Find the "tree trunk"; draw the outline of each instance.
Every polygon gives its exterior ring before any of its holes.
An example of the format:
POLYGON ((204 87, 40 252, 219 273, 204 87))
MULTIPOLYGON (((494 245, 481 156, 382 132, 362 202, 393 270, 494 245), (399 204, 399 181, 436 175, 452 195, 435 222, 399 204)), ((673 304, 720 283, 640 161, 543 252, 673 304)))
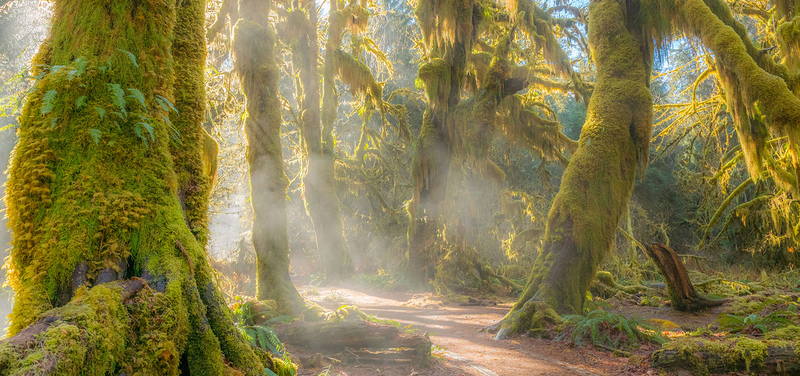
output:
POLYGON ((54 4, 54 18, 48 42, 43 44, 32 65, 46 70, 20 116, 19 140, 11 168, 7 196, 9 222, 13 233, 11 257, 8 262, 9 281, 16 293, 9 334, 13 336, 35 323, 43 328, 34 342, 12 338, 0 344, 0 361, 4 374, 24 374, 41 359, 48 359, 45 373, 64 374, 228 374, 231 366, 248 375, 263 375, 264 365, 279 372, 282 363, 257 354, 235 329, 229 311, 214 284, 203 246, 206 229, 201 214, 207 201, 207 184, 195 174, 202 159, 200 139, 205 41, 202 26, 205 1, 157 2, 57 0, 54 4), (155 291, 131 295, 124 292, 131 282, 112 282, 140 276, 155 291), (171 142, 181 142, 184 153, 171 154, 171 142), (171 101, 183 107, 180 113, 170 111, 171 101))
POLYGON ((439 209, 446 196, 448 178, 451 160, 451 155, 443 116, 433 116, 434 110, 427 108, 424 115, 422 129, 419 139, 415 142, 412 163, 413 193, 409 208, 408 249, 408 261, 407 274, 409 282, 424 285, 426 281, 434 277, 435 253, 436 238, 441 226, 439 209))
MULTIPOLYGON (((312 4, 307 8, 308 16, 300 9, 296 9, 289 15, 290 28, 300 33, 299 38, 291 42, 293 64, 300 78, 302 97, 302 134, 308 154, 308 167, 303 182, 303 195, 307 210, 314 226, 321 267, 330 281, 338 281, 348 278, 352 273, 353 266, 347 248, 341 216, 340 204, 335 188, 334 161, 332 134, 332 125, 336 115, 335 87, 328 87, 327 83, 333 84, 332 80, 326 80, 326 104, 323 118, 326 122, 326 129, 321 129, 321 109, 319 83, 319 75, 317 71, 318 47, 316 26, 317 22, 316 7, 312 4), (330 119, 331 106, 333 106, 333 120, 330 119), (328 94, 333 89, 333 100, 328 94)), ((326 64, 332 63, 326 48, 326 64)))
POLYGON ((721 305, 729 301, 725 299, 719 300, 709 300, 704 298, 697 293, 682 262, 674 250, 664 244, 658 243, 653 243, 650 245, 646 246, 646 252, 651 261, 657 266, 660 272, 665 279, 671 300, 671 304, 673 308, 679 311, 696 311, 721 305))
POLYGON ((262 300, 276 300, 279 312, 295 316, 304 306, 303 300, 289 278, 289 252, 286 204, 286 192, 289 182, 285 174, 280 136, 281 120, 281 106, 278 96, 278 80, 280 71, 275 59, 275 35, 269 22, 270 0, 240 0, 240 13, 242 17, 236 24, 234 32, 233 54, 236 62, 235 66, 247 101, 247 115, 245 126, 248 142, 247 156, 250 167, 251 200, 254 212, 253 244, 256 252, 257 272, 257 299, 262 300))
POLYGON ((548 216, 543 252, 537 258, 527 284, 519 300, 502 321, 492 329, 499 329, 498 338, 528 330, 532 325, 536 310, 546 303, 561 313, 580 313, 586 292, 593 280, 601 262, 609 251, 619 221, 625 210, 632 191, 636 169, 642 169, 647 164, 652 115, 652 100, 648 87, 650 57, 652 53, 652 44, 641 33, 642 28, 633 16, 639 13, 638 2, 630 1, 620 3, 613 0, 597 0, 590 4, 589 40, 595 60, 597 75, 597 84, 588 106, 587 119, 582 131, 578 148, 566 169, 561 186, 548 216))

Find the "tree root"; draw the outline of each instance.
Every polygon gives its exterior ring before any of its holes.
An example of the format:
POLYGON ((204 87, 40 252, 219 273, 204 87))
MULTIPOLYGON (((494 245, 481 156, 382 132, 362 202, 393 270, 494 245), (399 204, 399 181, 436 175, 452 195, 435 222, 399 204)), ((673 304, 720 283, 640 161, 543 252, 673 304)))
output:
MULTIPOLYGON (((0 376, 13 375, 109 374, 218 375, 236 374, 251 375, 263 375, 265 367, 282 376, 290 373, 294 366, 285 364, 265 353, 260 353, 246 342, 234 325, 226 305, 210 279, 203 278, 195 283, 195 277, 177 277, 163 282, 164 292, 153 291, 144 279, 136 278, 129 280, 112 282, 91 288, 83 287, 77 290, 74 298, 65 306, 52 309, 41 315, 38 321, 22 330, 15 336, 0 341, 0 376)), ((154 282, 164 280, 150 276, 154 282)))
POLYGON ((511 311, 499 322, 484 329, 488 332, 495 333, 495 340, 504 340, 515 334, 521 334, 525 332, 530 332, 535 333, 544 331, 549 326, 559 323, 563 321, 556 311, 546 302, 534 298, 527 301, 520 309, 511 311))

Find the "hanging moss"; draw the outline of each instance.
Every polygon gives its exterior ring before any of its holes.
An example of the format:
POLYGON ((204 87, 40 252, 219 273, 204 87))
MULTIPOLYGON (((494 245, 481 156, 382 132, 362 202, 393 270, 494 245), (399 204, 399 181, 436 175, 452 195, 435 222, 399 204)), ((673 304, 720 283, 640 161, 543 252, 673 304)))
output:
POLYGON ((426 94, 433 106, 442 106, 446 107, 451 87, 450 66, 442 59, 435 59, 419 67, 418 77, 424 82, 426 94))
POLYGON ((375 79, 368 67, 363 63, 355 59, 354 56, 341 50, 336 50, 334 54, 336 61, 338 76, 344 84, 348 86, 355 95, 367 95, 378 109, 382 116, 386 116, 382 97, 383 88, 375 79))

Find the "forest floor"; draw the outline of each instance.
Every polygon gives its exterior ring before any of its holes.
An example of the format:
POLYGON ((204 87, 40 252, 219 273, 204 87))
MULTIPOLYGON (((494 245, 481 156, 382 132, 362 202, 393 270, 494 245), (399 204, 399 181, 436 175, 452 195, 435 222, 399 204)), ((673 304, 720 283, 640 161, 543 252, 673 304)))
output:
MULTIPOLYGON (((436 360, 431 367, 419 369, 410 364, 335 364, 327 368, 301 368, 297 375, 306 376, 323 374, 356 376, 377 375, 397 376, 424 375, 454 376, 459 375, 498 376, 537 375, 645 375, 657 373, 641 362, 652 349, 640 349, 641 354, 630 359, 614 357, 610 352, 596 350, 590 346, 578 347, 569 343, 522 337, 499 341, 480 329, 500 320, 511 309, 511 302, 493 302, 486 306, 463 306, 456 304, 445 304, 427 294, 392 292, 356 285, 313 287, 306 284, 298 289, 305 299, 316 302, 327 309, 334 310, 343 305, 357 305, 364 312, 378 318, 392 320, 429 334, 434 346, 433 355, 436 360)), ((302 353, 302 349, 288 347, 289 352, 302 353)))

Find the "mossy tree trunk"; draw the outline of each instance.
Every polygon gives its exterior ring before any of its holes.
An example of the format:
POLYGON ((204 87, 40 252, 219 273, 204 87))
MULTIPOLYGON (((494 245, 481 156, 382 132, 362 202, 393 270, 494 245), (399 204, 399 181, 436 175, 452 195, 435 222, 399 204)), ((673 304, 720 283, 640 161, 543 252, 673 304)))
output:
MULTIPOLYGON (((326 48, 325 63, 331 65, 324 68, 325 103, 321 104, 320 99, 319 74, 317 70, 319 52, 317 33, 317 12, 314 3, 304 4, 305 10, 299 8, 300 3, 295 3, 293 11, 289 14, 287 22, 289 31, 298 35, 287 35, 292 53, 293 66, 299 77, 297 96, 301 98, 302 124, 301 131, 308 155, 308 166, 303 182, 303 195, 308 213, 313 223, 322 269, 329 281, 335 282, 348 278, 354 270, 345 239, 339 200, 336 191, 332 129, 336 114, 336 94, 331 72, 335 71, 335 64, 330 56, 334 53, 326 48)), ((337 5, 333 3, 330 14, 332 18, 336 13, 337 5)))
POLYGON ((610 249, 619 221, 627 206, 632 190, 637 167, 642 168, 647 164, 652 115, 652 99, 648 88, 649 70, 649 58, 652 54, 652 42, 643 37, 643 26, 637 23, 639 11, 637 1, 596 0, 591 2, 589 9, 589 41, 596 65, 597 83, 589 103, 587 118, 581 134, 578 148, 566 169, 560 188, 548 216, 543 252, 538 256, 521 298, 498 326, 498 338, 528 330, 534 323, 537 311, 548 305, 563 313, 580 313, 588 289, 602 261, 610 249))
POLYGON ((202 24, 206 2, 194 0, 153 2, 56 0, 54 4, 54 18, 47 43, 43 44, 33 63, 46 71, 28 100, 20 120, 19 140, 10 172, 7 195, 9 221, 13 235, 13 249, 7 265, 15 299, 9 335, 19 334, 0 343, 0 374, 25 374, 36 371, 45 374, 228 374, 238 372, 261 376, 265 366, 283 374, 286 367, 250 347, 235 328, 229 311, 214 283, 204 249, 208 178, 198 175, 205 167, 202 150, 203 76, 205 43, 202 24), (179 112, 170 111, 171 101, 180 107, 179 112), (25 334, 34 334, 35 342, 26 341, 25 334), (46 369, 39 368, 41 359, 47 359, 46 369))
POLYGON ((245 121, 245 129, 248 141, 247 156, 250 168, 251 201, 254 209, 253 240, 257 263, 257 299, 262 300, 271 299, 276 301, 279 310, 287 314, 297 314, 304 307, 302 299, 289 277, 289 252, 286 204, 286 191, 289 183, 285 174, 280 135, 281 127, 281 104, 278 97, 278 80, 280 71, 275 58, 275 34, 269 21, 271 0, 240 0, 240 18, 236 24, 234 31, 233 53, 236 61, 235 67, 247 100, 247 117, 245 121))
POLYGON ((459 103, 466 73, 467 55, 472 49, 480 16, 476 16, 474 0, 453 2, 452 9, 441 10, 442 13, 453 12, 451 16, 439 15, 434 12, 436 1, 420 1, 415 12, 421 21, 426 42, 433 51, 432 56, 440 56, 421 66, 418 75, 425 85, 428 101, 419 138, 414 142, 412 158, 413 193, 408 207, 409 215, 407 263, 406 275, 412 284, 424 285, 433 275, 436 239, 442 225, 440 207, 446 197, 449 173, 453 149, 453 131, 452 112, 459 103), (431 35, 432 29, 426 29, 428 24, 433 22, 450 23, 452 36, 431 35))

